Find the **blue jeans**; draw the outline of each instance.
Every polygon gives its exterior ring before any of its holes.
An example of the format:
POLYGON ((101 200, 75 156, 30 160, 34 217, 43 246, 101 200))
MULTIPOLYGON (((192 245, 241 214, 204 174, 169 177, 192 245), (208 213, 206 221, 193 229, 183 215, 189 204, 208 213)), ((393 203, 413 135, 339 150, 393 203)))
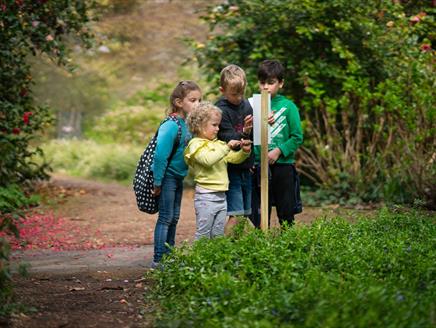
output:
POLYGON ((227 215, 230 216, 239 216, 237 215, 247 216, 251 215, 252 209, 252 173, 248 170, 228 170, 229 184, 229 189, 226 193, 227 201, 227 215))
POLYGON ((166 174, 162 182, 160 198, 159 199, 159 212, 154 233, 154 261, 158 262, 162 259, 163 255, 168 253, 171 249, 165 244, 167 244, 172 248, 175 244, 176 227, 179 219, 181 202, 183 190, 183 179, 174 177, 166 174))

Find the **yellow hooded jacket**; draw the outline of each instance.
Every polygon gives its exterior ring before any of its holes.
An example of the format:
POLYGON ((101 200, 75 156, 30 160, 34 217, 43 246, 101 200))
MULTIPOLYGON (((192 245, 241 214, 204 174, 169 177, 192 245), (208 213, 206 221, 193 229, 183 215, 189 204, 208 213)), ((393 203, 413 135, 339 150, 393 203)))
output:
POLYGON ((185 160, 191 169, 194 175, 194 180, 197 184, 199 186, 206 189, 216 191, 228 191, 229 181, 227 171, 227 163, 238 164, 244 162, 244 160, 248 158, 250 154, 242 150, 236 151, 230 149, 225 142, 216 139, 214 140, 209 140, 201 138, 192 138, 184 152, 185 160))

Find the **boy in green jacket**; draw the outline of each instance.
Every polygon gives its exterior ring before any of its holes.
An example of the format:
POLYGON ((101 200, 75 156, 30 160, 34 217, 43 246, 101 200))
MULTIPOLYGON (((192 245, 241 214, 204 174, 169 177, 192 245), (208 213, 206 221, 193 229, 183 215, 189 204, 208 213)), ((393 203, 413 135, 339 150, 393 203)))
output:
MULTIPOLYGON (((271 109, 274 114, 274 124, 271 131, 271 142, 268 146, 268 158, 270 171, 269 184, 269 214, 270 216, 272 203, 276 206, 278 218, 281 225, 285 223, 292 225, 294 221, 294 216, 298 199, 297 173, 295 167, 295 155, 298 148, 303 143, 303 137, 299 113, 297 106, 290 100, 278 93, 284 84, 284 75, 285 71, 281 63, 275 60, 265 60, 260 65, 258 71, 258 76, 259 86, 261 90, 267 90, 271 96, 271 109)), ((260 176, 256 173, 253 183, 253 213, 252 220, 254 225, 260 227, 260 176)), ((260 146, 254 147, 255 159, 255 163, 258 169, 260 162, 260 146)))

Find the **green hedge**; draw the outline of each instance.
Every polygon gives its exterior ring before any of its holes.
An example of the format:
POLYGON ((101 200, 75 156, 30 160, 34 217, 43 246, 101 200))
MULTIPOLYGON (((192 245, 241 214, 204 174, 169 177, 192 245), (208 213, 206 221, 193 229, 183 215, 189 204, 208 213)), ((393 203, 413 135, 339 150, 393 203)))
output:
POLYGON ((164 262, 164 270, 152 273, 157 282, 153 297, 159 301, 161 310, 156 325, 164 327, 358 327, 429 327, 434 325, 436 264, 435 218, 417 213, 393 213, 383 209, 374 220, 362 219, 354 225, 340 218, 331 221, 318 220, 311 226, 301 226, 265 235, 258 231, 235 238, 219 238, 211 241, 203 240, 177 250, 164 262))

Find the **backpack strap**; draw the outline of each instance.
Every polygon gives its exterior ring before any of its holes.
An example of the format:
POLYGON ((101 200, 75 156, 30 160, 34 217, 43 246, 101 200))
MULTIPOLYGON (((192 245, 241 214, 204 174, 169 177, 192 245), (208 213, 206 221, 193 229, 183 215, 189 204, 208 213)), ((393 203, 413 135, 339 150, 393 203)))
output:
POLYGON ((182 132, 182 127, 180 123, 178 118, 170 115, 168 118, 169 119, 175 122, 178 126, 178 131, 176 140, 173 146, 172 152, 171 153, 168 159, 168 164, 170 163, 177 150, 178 146, 180 145, 182 132))
MULTIPOLYGON (((174 121, 178 126, 177 138, 176 139, 169 157, 168 158, 168 166, 176 152, 179 145, 180 145, 182 132, 182 127, 180 123, 178 118, 174 115, 168 115, 160 124, 160 126, 164 124, 166 122, 170 120, 174 121)), ((159 129, 157 130, 155 137, 157 138, 158 133, 159 129)))

